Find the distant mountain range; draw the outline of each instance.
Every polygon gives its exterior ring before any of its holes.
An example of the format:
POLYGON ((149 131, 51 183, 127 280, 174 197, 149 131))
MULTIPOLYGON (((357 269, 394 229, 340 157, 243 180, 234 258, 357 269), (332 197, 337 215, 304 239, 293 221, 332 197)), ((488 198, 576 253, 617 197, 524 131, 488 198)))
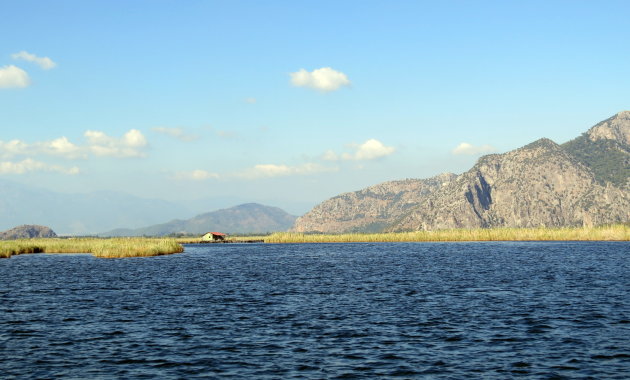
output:
POLYGON ((297 217, 289 214, 279 208, 266 206, 255 203, 249 203, 229 208, 201 214, 186 220, 174 220, 170 222, 136 229, 118 229, 101 234, 101 236, 162 236, 176 234, 203 234, 211 231, 215 231, 233 234, 242 233, 264 233, 289 230, 297 217))
POLYGON ((145 226, 178 217, 190 215, 190 211, 183 208, 177 204, 165 201, 140 198, 122 193, 110 192, 101 192, 85 194, 65 194, 0 179, 0 230, 8 229, 20 224, 35 224, 49 226, 62 235, 78 235, 91 234, 124 226, 133 227, 145 226))
POLYGON ((330 233, 427 230, 459 228, 565 226, 596 225, 609 223, 630 222, 630 111, 623 111, 595 125, 580 137, 561 145, 547 139, 542 139, 510 152, 481 157, 474 167, 459 176, 448 173, 427 179, 414 179, 386 182, 358 191, 339 195, 323 202, 298 219, 293 227, 293 231, 330 233))
MULTIPOLYGON (((135 234, 135 229, 143 230, 136 235, 164 235, 180 232, 198 233, 207 227, 195 228, 196 224, 204 226, 203 218, 209 214, 202 214, 189 220, 173 220, 173 218, 185 218, 205 210, 199 210, 199 204, 210 206, 228 202, 217 198, 204 201, 178 203, 154 199, 148 199, 117 192, 99 192, 83 194, 68 194, 56 192, 33 186, 29 186, 6 180, 0 180, 0 231, 20 225, 42 225, 49 226, 61 235, 92 235, 117 229, 117 234, 124 232, 135 234), (169 219, 173 222, 163 223, 169 219)), ((281 210, 270 207, 267 213, 262 213, 260 208, 244 205, 230 209, 232 213, 218 213, 216 217, 221 230, 243 233, 251 233, 285 230, 291 227, 295 218, 281 210)))

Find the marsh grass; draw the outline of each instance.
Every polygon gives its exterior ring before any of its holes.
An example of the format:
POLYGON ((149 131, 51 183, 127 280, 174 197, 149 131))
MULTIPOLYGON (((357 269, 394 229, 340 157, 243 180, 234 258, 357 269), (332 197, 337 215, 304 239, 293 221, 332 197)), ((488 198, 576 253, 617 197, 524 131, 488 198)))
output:
POLYGON ((592 227, 558 228, 503 228, 481 229, 463 229, 393 233, 385 233, 363 234, 358 233, 344 234, 309 234, 285 232, 281 233, 275 233, 264 238, 266 243, 318 243, 341 242, 435 242, 482 241, 626 241, 630 240, 630 226, 620 224, 606 226, 592 227))
POLYGON ((13 255, 32 253, 85 253, 94 255, 96 257, 105 258, 142 257, 163 255, 175 253, 183 252, 183 248, 178 242, 173 239, 153 238, 118 238, 110 239, 88 238, 71 238, 69 239, 29 239, 5 241, 0 241, 0 258, 7 258, 13 255))

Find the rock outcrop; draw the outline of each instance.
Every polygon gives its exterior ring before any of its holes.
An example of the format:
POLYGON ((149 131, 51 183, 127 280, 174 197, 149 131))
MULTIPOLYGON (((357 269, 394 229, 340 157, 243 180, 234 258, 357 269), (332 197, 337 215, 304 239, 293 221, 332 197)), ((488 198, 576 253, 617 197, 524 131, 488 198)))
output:
POLYGON ((57 237, 56 233, 51 229, 49 227, 36 225, 23 225, 11 229, 4 232, 0 232, 0 240, 30 239, 31 238, 53 238, 57 237))
POLYGON ((482 157, 472 169, 458 176, 446 174, 425 180, 409 180, 388 182, 351 193, 347 193, 327 200, 296 221, 293 230, 303 232, 326 232, 330 233, 426 230, 461 228, 564 226, 597 225, 630 221, 630 112, 624 111, 600 123, 581 136, 561 146, 548 139, 541 139, 523 147, 503 154, 493 154, 482 157))

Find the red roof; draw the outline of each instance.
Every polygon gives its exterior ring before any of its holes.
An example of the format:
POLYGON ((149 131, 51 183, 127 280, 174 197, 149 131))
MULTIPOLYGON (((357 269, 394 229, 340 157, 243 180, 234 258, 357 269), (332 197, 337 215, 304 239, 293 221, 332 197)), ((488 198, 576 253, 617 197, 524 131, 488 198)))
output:
POLYGON ((227 236, 228 235, 223 233, 217 232, 208 232, 213 235, 223 236, 227 236))

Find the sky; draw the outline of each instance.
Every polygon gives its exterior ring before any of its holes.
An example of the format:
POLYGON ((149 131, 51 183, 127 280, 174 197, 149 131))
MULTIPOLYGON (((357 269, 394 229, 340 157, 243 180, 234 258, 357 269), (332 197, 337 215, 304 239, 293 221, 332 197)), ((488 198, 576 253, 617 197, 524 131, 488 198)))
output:
POLYGON ((0 178, 65 193, 112 191, 172 201, 200 201, 200 213, 245 202, 261 202, 300 215, 327 198, 389 180, 430 177, 445 172, 464 173, 484 154, 510 151, 544 136, 561 144, 576 137, 596 123, 630 107, 630 1, 238 1, 114 1, 0 1, 0 178))

